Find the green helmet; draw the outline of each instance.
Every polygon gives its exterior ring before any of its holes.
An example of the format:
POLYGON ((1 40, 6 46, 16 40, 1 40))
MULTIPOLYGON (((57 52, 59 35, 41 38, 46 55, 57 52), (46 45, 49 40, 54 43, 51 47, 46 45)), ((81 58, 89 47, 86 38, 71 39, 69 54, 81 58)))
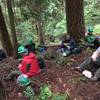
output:
POLYGON ((26 51, 27 49, 26 50, 24 46, 19 46, 18 51, 18 53, 22 53, 26 51))
POLYGON ((31 45, 33 42, 33 40, 31 39, 28 41, 29 42, 27 43, 31 45))
POLYGON ((91 25, 88 29, 88 32, 93 32, 93 27, 91 25))
POLYGON ((26 86, 30 84, 31 83, 29 79, 27 78, 22 74, 17 78, 17 83, 22 86, 26 86))

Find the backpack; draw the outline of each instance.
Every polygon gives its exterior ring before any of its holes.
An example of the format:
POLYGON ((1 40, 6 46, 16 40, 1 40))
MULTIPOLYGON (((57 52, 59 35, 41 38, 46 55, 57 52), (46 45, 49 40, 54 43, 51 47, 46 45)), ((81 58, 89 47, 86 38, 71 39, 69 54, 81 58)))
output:
POLYGON ((72 50, 72 53, 77 54, 79 54, 81 52, 82 48, 78 46, 72 50))
POLYGON ((39 57, 38 60, 39 65, 40 69, 44 69, 46 66, 45 62, 43 58, 39 57))
POLYGON ((4 51, 0 49, 0 61, 2 61, 5 57, 6 59, 6 55, 4 51))

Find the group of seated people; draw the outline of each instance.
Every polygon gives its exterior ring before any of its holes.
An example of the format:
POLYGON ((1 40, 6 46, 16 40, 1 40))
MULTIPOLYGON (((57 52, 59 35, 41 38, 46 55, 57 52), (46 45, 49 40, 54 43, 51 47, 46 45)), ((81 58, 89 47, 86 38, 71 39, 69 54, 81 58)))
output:
MULTIPOLYGON (((41 71, 41 69, 45 68, 45 63, 43 59, 44 58, 38 57, 37 59, 36 53, 35 42, 34 44, 33 40, 29 40, 29 43, 27 45, 23 46, 24 45, 19 45, 18 49, 18 53, 20 56, 20 58, 22 58, 20 63, 18 67, 19 71, 18 70, 14 71, 13 71, 7 76, 5 80, 11 80, 15 78, 16 75, 17 78, 17 83, 18 83, 23 86, 25 86, 29 84, 30 84, 30 82, 29 78, 34 76, 40 73, 41 71)), ((86 41, 87 45, 93 48, 97 49, 93 54, 92 56, 88 58, 81 64, 78 67, 74 68, 80 71, 83 71, 88 65, 93 64, 98 66, 98 68, 96 72, 92 78, 90 79, 93 81, 97 81, 100 77, 100 49, 99 36, 97 37, 92 34, 93 32, 92 28, 89 28, 84 40, 86 41), (98 42, 98 46, 97 44, 98 42)), ((73 53, 77 53, 81 51, 80 47, 77 44, 73 38, 72 38, 68 35, 64 36, 63 35, 62 41, 60 47, 57 51, 58 53, 61 52, 63 56, 67 56, 73 53)), ((39 50, 41 53, 45 51, 47 49, 45 48, 41 48, 41 45, 39 50)), ((6 55, 3 55, 3 57, 6 57, 6 55)))
MULTIPOLYGON (((58 54, 59 52, 62 53, 63 56, 67 56, 73 53, 79 53, 81 50, 80 46, 78 46, 74 39, 68 35, 64 35, 62 38, 62 40, 60 46, 61 47, 57 50, 58 54)), ((95 36, 93 33, 93 29, 94 28, 90 27, 88 28, 88 32, 85 33, 85 39, 84 37, 85 44, 89 47, 94 48, 92 49, 97 49, 100 45, 100 36, 95 36)))

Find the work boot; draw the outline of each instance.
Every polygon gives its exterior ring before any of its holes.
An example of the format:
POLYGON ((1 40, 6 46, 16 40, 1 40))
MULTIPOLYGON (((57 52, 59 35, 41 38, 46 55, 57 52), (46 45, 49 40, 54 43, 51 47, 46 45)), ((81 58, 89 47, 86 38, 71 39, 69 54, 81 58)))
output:
POLYGON ((97 76, 94 76, 89 80, 93 82, 99 81, 98 80, 97 76))

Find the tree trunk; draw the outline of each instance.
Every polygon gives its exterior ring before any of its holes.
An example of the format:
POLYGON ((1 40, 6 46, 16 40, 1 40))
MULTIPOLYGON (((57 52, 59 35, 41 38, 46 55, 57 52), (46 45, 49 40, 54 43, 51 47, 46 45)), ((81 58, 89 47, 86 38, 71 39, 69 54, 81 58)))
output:
MULTIPOLYGON (((29 2, 27 2, 27 5, 29 9, 32 16, 35 18, 36 21, 36 30, 39 36, 39 43, 40 43, 40 45, 44 45, 46 43, 44 42, 44 34, 43 34, 43 29, 42 29, 43 27, 42 26, 44 26, 42 25, 43 24, 41 20, 41 17, 40 17, 41 15, 38 15, 38 14, 36 15, 36 12, 37 10, 36 10, 38 7, 36 5, 34 0, 29 0, 29 2)), ((39 10, 39 9, 38 10, 39 10)))
POLYGON ((37 23, 37 32, 39 36, 39 41, 40 45, 44 45, 44 37, 42 27, 42 22, 38 20, 37 23))
POLYGON ((69 35, 70 33, 71 37, 73 37, 77 42, 80 41, 81 38, 84 37, 85 30, 84 27, 84 18, 83 20, 84 16, 83 4, 83 0, 65 0, 66 13, 67 27, 67 31, 69 35))
POLYGON ((17 53, 17 49, 18 45, 17 40, 15 27, 14 14, 12 8, 11 0, 6 0, 7 2, 8 13, 10 22, 11 30, 12 35, 13 45, 14 49, 13 50, 14 58, 17 58, 18 54, 17 53))
POLYGON ((8 56, 12 56, 13 55, 12 51, 13 51, 12 45, 10 39, 7 29, 4 19, 3 12, 2 14, 1 4, 0 7, 0 25, 1 35, 1 39, 3 46, 3 47, 5 50, 8 56))

